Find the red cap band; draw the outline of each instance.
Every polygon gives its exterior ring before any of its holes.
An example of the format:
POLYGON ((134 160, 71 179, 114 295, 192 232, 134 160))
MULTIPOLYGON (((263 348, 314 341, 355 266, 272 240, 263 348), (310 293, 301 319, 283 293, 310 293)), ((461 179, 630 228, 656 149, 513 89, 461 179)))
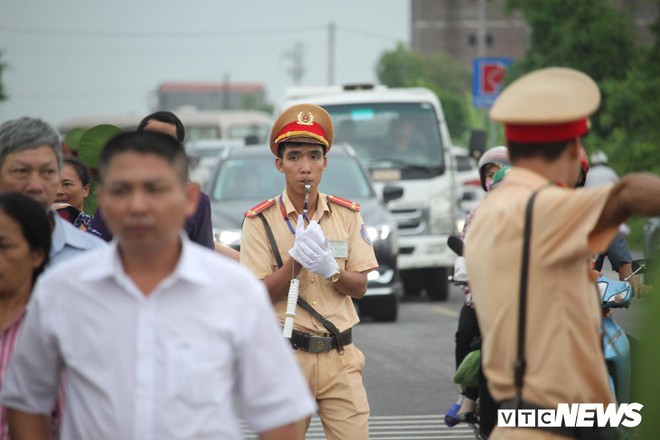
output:
POLYGON ((327 147, 329 143, 328 142, 323 128, 318 124, 314 122, 308 125, 309 124, 302 125, 295 121, 284 126, 278 134, 275 140, 275 144, 284 141, 288 138, 297 137, 302 137, 306 136, 315 139, 320 142, 321 142, 327 147))
POLYGON ((505 124, 505 136, 508 141, 527 143, 542 143, 563 141, 572 139, 586 134, 589 130, 589 126, 588 119, 586 118, 581 120, 557 124, 530 125, 510 124, 505 124))

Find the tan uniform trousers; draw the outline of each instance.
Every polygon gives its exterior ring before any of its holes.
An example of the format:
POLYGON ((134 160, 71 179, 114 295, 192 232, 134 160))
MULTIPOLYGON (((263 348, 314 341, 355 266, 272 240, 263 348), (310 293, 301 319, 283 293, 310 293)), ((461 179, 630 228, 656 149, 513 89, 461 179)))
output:
POLYGON ((496 427, 489 437, 489 440, 566 440, 572 438, 563 436, 553 433, 536 429, 516 428, 500 428, 496 427))
MULTIPOLYGON (((327 440, 368 440, 369 436, 368 421, 370 411, 366 393, 362 380, 362 372, 365 360, 364 355, 353 343, 344 347, 345 351, 342 355, 335 349, 325 353, 311 353, 300 350, 295 352, 298 361, 304 375, 308 380, 311 392, 318 404, 318 414, 321 420, 327 440)), ((305 433, 311 421, 311 417, 303 420, 305 433)))

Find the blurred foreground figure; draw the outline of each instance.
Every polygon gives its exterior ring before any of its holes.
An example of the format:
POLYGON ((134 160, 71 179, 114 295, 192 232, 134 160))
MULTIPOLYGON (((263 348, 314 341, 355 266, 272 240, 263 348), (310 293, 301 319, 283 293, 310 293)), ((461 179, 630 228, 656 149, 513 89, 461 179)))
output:
POLYGON ((303 439, 296 424, 314 411, 315 405, 293 356, 280 335, 264 285, 236 263, 190 241, 182 229, 186 218, 195 210, 199 195, 197 187, 188 181, 186 155, 173 138, 159 133, 122 133, 109 141, 101 156, 99 169, 101 181, 99 195, 106 221, 115 238, 111 245, 61 265, 43 276, 38 283, 2 391, 2 404, 8 408, 11 437, 18 439, 47 439, 49 412, 56 397, 62 372, 66 373, 65 391, 66 399, 60 439, 240 439, 240 416, 265 440, 303 439), (95 265, 81 264, 90 259, 95 265))

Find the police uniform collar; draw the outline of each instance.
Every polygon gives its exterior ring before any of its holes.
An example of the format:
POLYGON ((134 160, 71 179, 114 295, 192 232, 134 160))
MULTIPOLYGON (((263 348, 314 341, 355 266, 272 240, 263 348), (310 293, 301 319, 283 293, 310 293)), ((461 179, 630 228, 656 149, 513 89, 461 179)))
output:
MULTIPOLYGON (((317 190, 317 207, 316 211, 314 215, 315 218, 320 218, 323 216, 318 214, 319 213, 331 212, 326 199, 326 195, 317 190)), ((286 189, 281 195, 281 202, 284 208, 282 212, 286 214, 287 217, 293 213, 301 214, 303 213, 298 213, 290 198, 289 198, 286 189)))
POLYGON ((513 166, 507 175, 495 191, 498 191, 502 188, 509 186, 524 187, 530 189, 531 191, 535 191, 542 187, 552 183, 551 181, 542 175, 535 172, 527 168, 513 166))

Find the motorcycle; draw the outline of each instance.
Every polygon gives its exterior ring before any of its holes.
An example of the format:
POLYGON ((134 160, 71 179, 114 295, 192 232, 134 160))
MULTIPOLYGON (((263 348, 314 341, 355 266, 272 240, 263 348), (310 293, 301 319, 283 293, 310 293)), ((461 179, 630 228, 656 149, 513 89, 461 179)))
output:
POLYGON ((629 338, 621 327, 614 319, 610 309, 619 308, 629 308, 634 291, 629 279, 634 275, 648 272, 651 259, 633 260, 633 272, 622 281, 610 279, 602 275, 596 281, 600 297, 603 316, 602 321, 602 331, 604 355, 610 378, 610 387, 618 403, 629 403, 630 395, 631 367, 631 355, 629 338))
MULTIPOLYGON (((487 437, 481 433, 481 416, 483 409, 481 406, 481 400, 479 397, 475 402, 475 408, 469 419, 465 420, 465 423, 469 425, 474 434, 474 438, 479 440, 487 437)), ((458 236, 449 236, 447 242, 449 248, 459 257, 463 256, 464 243, 458 236)), ((466 287, 468 284, 467 274, 463 271, 456 271, 451 275, 449 277, 449 281, 458 286, 466 287)), ((481 338, 479 337, 472 341, 471 347, 472 351, 480 349, 481 338)), ((480 389, 480 393, 485 392, 480 389)), ((464 358, 464 362, 468 362, 464 358)))

